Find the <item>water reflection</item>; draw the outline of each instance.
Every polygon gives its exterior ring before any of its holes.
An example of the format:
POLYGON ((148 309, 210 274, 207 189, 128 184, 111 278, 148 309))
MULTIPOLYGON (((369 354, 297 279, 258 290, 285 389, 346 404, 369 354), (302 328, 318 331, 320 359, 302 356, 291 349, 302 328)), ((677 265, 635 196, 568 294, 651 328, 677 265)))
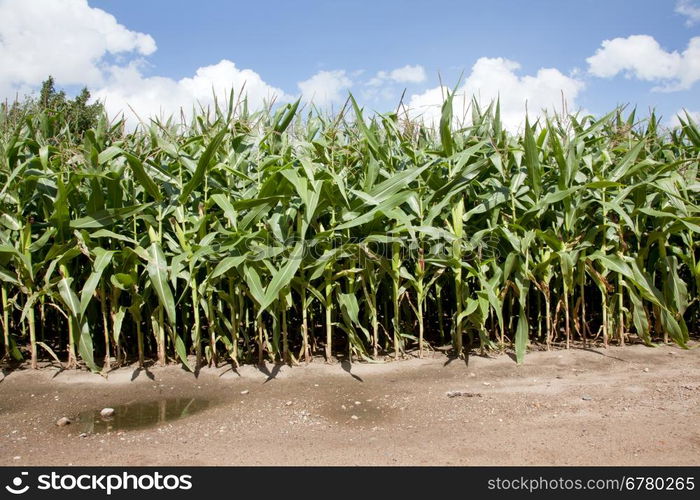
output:
POLYGON ((159 425, 191 415, 209 407, 211 401, 194 398, 171 398, 142 402, 135 402, 114 407, 114 414, 110 417, 102 417, 99 409, 80 413, 77 422, 81 432, 90 433, 101 433, 112 431, 135 429, 159 425))

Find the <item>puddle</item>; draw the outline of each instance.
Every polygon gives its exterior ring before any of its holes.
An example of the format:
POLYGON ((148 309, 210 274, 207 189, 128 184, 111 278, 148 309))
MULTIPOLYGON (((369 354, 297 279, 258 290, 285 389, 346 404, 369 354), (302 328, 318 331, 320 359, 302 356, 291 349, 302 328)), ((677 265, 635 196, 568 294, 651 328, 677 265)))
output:
POLYGON ((209 407, 212 403, 208 400, 193 398, 173 398, 152 401, 131 403, 114 407, 114 415, 108 418, 104 418, 100 414, 101 409, 83 412, 79 414, 77 422, 80 432, 91 433, 102 433, 123 430, 130 430, 159 425, 197 413, 209 407))

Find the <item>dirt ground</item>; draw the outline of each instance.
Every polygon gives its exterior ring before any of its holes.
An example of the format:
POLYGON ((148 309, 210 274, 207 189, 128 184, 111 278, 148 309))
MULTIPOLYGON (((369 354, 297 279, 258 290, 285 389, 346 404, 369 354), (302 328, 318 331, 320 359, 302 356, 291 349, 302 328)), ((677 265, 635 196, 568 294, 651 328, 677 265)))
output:
POLYGON ((507 355, 492 357, 471 356, 467 364, 435 352, 425 358, 379 364, 326 364, 318 359, 306 366, 257 368, 248 365, 234 372, 230 366, 202 370, 197 378, 174 365, 140 372, 132 367, 115 370, 106 379, 98 375, 47 368, 38 371, 18 370, 0 375, 0 465, 343 465, 699 465, 700 455, 700 349, 684 350, 669 346, 651 348, 638 345, 618 348, 540 352, 530 352, 520 367, 507 355), (111 406, 119 412, 161 401, 160 417, 172 414, 166 406, 177 399, 180 403, 195 398, 190 415, 145 427, 106 431, 99 426, 87 432, 77 416, 111 406), (64 416, 74 420, 71 425, 57 426, 56 420, 64 416))

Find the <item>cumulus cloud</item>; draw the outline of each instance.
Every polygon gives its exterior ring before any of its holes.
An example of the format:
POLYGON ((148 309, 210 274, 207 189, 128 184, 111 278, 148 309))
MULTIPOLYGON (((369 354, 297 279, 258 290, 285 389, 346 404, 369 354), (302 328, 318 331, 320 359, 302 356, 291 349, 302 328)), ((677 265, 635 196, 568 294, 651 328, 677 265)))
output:
POLYGON ((686 18, 686 25, 691 26, 699 22, 700 22, 700 6, 695 4, 690 0, 680 0, 676 3, 675 12, 687 17, 686 18))
POLYGON ((108 113, 112 116, 123 113, 132 122, 136 118, 131 111, 132 107, 142 119, 150 116, 167 117, 181 111, 188 117, 193 107, 213 105, 213 96, 222 99, 229 96, 230 90, 234 90, 234 99, 238 98, 236 94, 243 90, 248 100, 248 106, 252 109, 258 109, 271 100, 286 101, 293 99, 283 91, 268 84, 252 69, 239 69, 232 61, 224 59, 217 64, 201 67, 196 72, 194 76, 176 80, 164 77, 143 77, 137 62, 124 67, 114 66, 110 68, 108 83, 94 93, 95 97, 104 102, 108 113))
POLYGON ((255 109, 274 99, 285 101, 293 98, 280 89, 269 85, 252 69, 238 69, 232 61, 222 59, 219 63, 198 68, 193 76, 177 80, 159 76, 144 77, 145 57, 156 51, 156 43, 150 35, 130 30, 118 23, 114 16, 100 9, 90 7, 86 0, 0 0, 0 99, 12 99, 31 93, 50 73, 59 86, 78 84, 89 86, 95 99, 103 101, 109 114, 115 116, 124 113, 130 126, 136 125, 137 118, 132 109, 144 120, 152 116, 167 117, 182 110, 188 116, 195 105, 207 106, 213 102, 213 92, 222 100, 233 89, 235 93, 244 89, 250 109, 255 109))
POLYGON ((426 80, 426 73, 424 69, 421 65, 408 65, 389 71, 380 71, 371 79, 365 84, 374 87, 383 85, 388 82, 391 83, 420 83, 426 80))
POLYGON ((308 79, 298 83, 298 86, 304 100, 308 102, 312 102, 318 106, 322 107, 343 102, 347 97, 347 90, 352 86, 353 82, 344 70, 337 70, 333 71, 320 71, 308 79))
POLYGON ((622 73, 628 78, 632 78, 661 83, 653 90, 668 91, 687 90, 700 79, 700 37, 694 37, 690 39, 688 46, 682 53, 675 51, 671 52, 664 50, 654 38, 648 35, 633 35, 626 38, 618 38, 603 41, 601 46, 592 57, 587 58, 590 73, 595 76, 603 78, 610 78, 622 73))
POLYGON ((426 74, 424 68, 419 65, 412 66, 407 64, 406 66, 390 71, 389 78, 396 82, 405 83, 420 83, 426 80, 426 74))
POLYGON ((130 30, 118 23, 113 16, 100 9, 90 7, 86 0, 65 0, 58 2, 51 0, 0 0, 0 91, 3 97, 14 98, 14 93, 37 85, 50 74, 54 76, 57 83, 61 85, 77 84, 98 85, 103 82, 104 58, 109 55, 128 54, 139 56, 149 55, 156 50, 156 44, 151 36, 130 30))
POLYGON ((680 109, 673 115, 669 121, 668 126, 675 127, 680 125, 679 115, 686 122, 686 112, 696 124, 700 124, 700 111, 693 111, 682 109, 680 109))
MULTIPOLYGON (((520 66, 517 62, 502 58, 488 58, 484 57, 477 60, 463 86, 458 89, 453 100, 453 112, 455 117, 469 119, 468 111, 473 95, 481 105, 487 105, 496 99, 500 99, 501 121, 508 130, 515 131, 524 124, 526 109, 532 116, 539 115, 543 110, 561 111, 563 98, 569 107, 574 109, 577 96, 584 86, 583 81, 565 75, 555 68, 541 68, 535 76, 528 75, 520 76, 516 73, 520 66)), ((409 116, 434 124, 439 122, 444 97, 449 89, 438 87, 411 96, 408 105, 409 116)))

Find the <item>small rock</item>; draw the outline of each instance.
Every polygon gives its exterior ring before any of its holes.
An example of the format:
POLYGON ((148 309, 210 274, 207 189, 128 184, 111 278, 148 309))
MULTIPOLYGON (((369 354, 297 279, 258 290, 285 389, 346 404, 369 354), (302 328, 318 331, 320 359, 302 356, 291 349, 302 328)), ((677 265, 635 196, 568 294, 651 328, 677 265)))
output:
POLYGON ((476 377, 476 373, 472 372, 470 372, 469 375, 469 377, 476 377))
POLYGON ((88 436, 87 433, 82 433, 78 436, 81 438, 86 438, 88 436))
POLYGON ((462 391, 449 391, 445 394, 450 398, 459 397, 463 396, 464 397, 481 397, 483 396, 479 393, 473 393, 462 391))
POLYGON ((15 456, 14 455, 13 460, 20 460, 21 458, 21 456, 15 456))
POLYGON ((641 371, 645 372, 649 372, 649 368, 647 367, 646 367, 641 371))
POLYGON ((357 405, 361 405, 361 402, 359 401, 355 401, 354 404, 357 405))
POLYGON ((72 422, 69 418, 65 417, 61 417, 56 421, 56 425, 59 426, 65 426, 71 424, 72 422))
POLYGON ((581 398, 582 400, 587 401, 591 401, 592 399, 591 397, 587 395, 583 395, 581 398))
POLYGON ((101 417, 106 418, 112 417, 114 415, 115 411, 112 407, 107 407, 102 409, 100 413, 101 417))
POLYGON ((240 394, 244 395, 249 394, 249 390, 246 389, 246 390, 241 391, 240 394))
POLYGON ((291 406, 293 403, 292 401, 288 401, 284 404, 287 406, 291 406))
POLYGON ((354 415, 353 416, 352 414, 351 419, 356 420, 360 419, 359 418, 358 416, 354 415))
POLYGON ((483 385, 485 386, 489 386, 492 385, 488 382, 483 382, 483 385))

